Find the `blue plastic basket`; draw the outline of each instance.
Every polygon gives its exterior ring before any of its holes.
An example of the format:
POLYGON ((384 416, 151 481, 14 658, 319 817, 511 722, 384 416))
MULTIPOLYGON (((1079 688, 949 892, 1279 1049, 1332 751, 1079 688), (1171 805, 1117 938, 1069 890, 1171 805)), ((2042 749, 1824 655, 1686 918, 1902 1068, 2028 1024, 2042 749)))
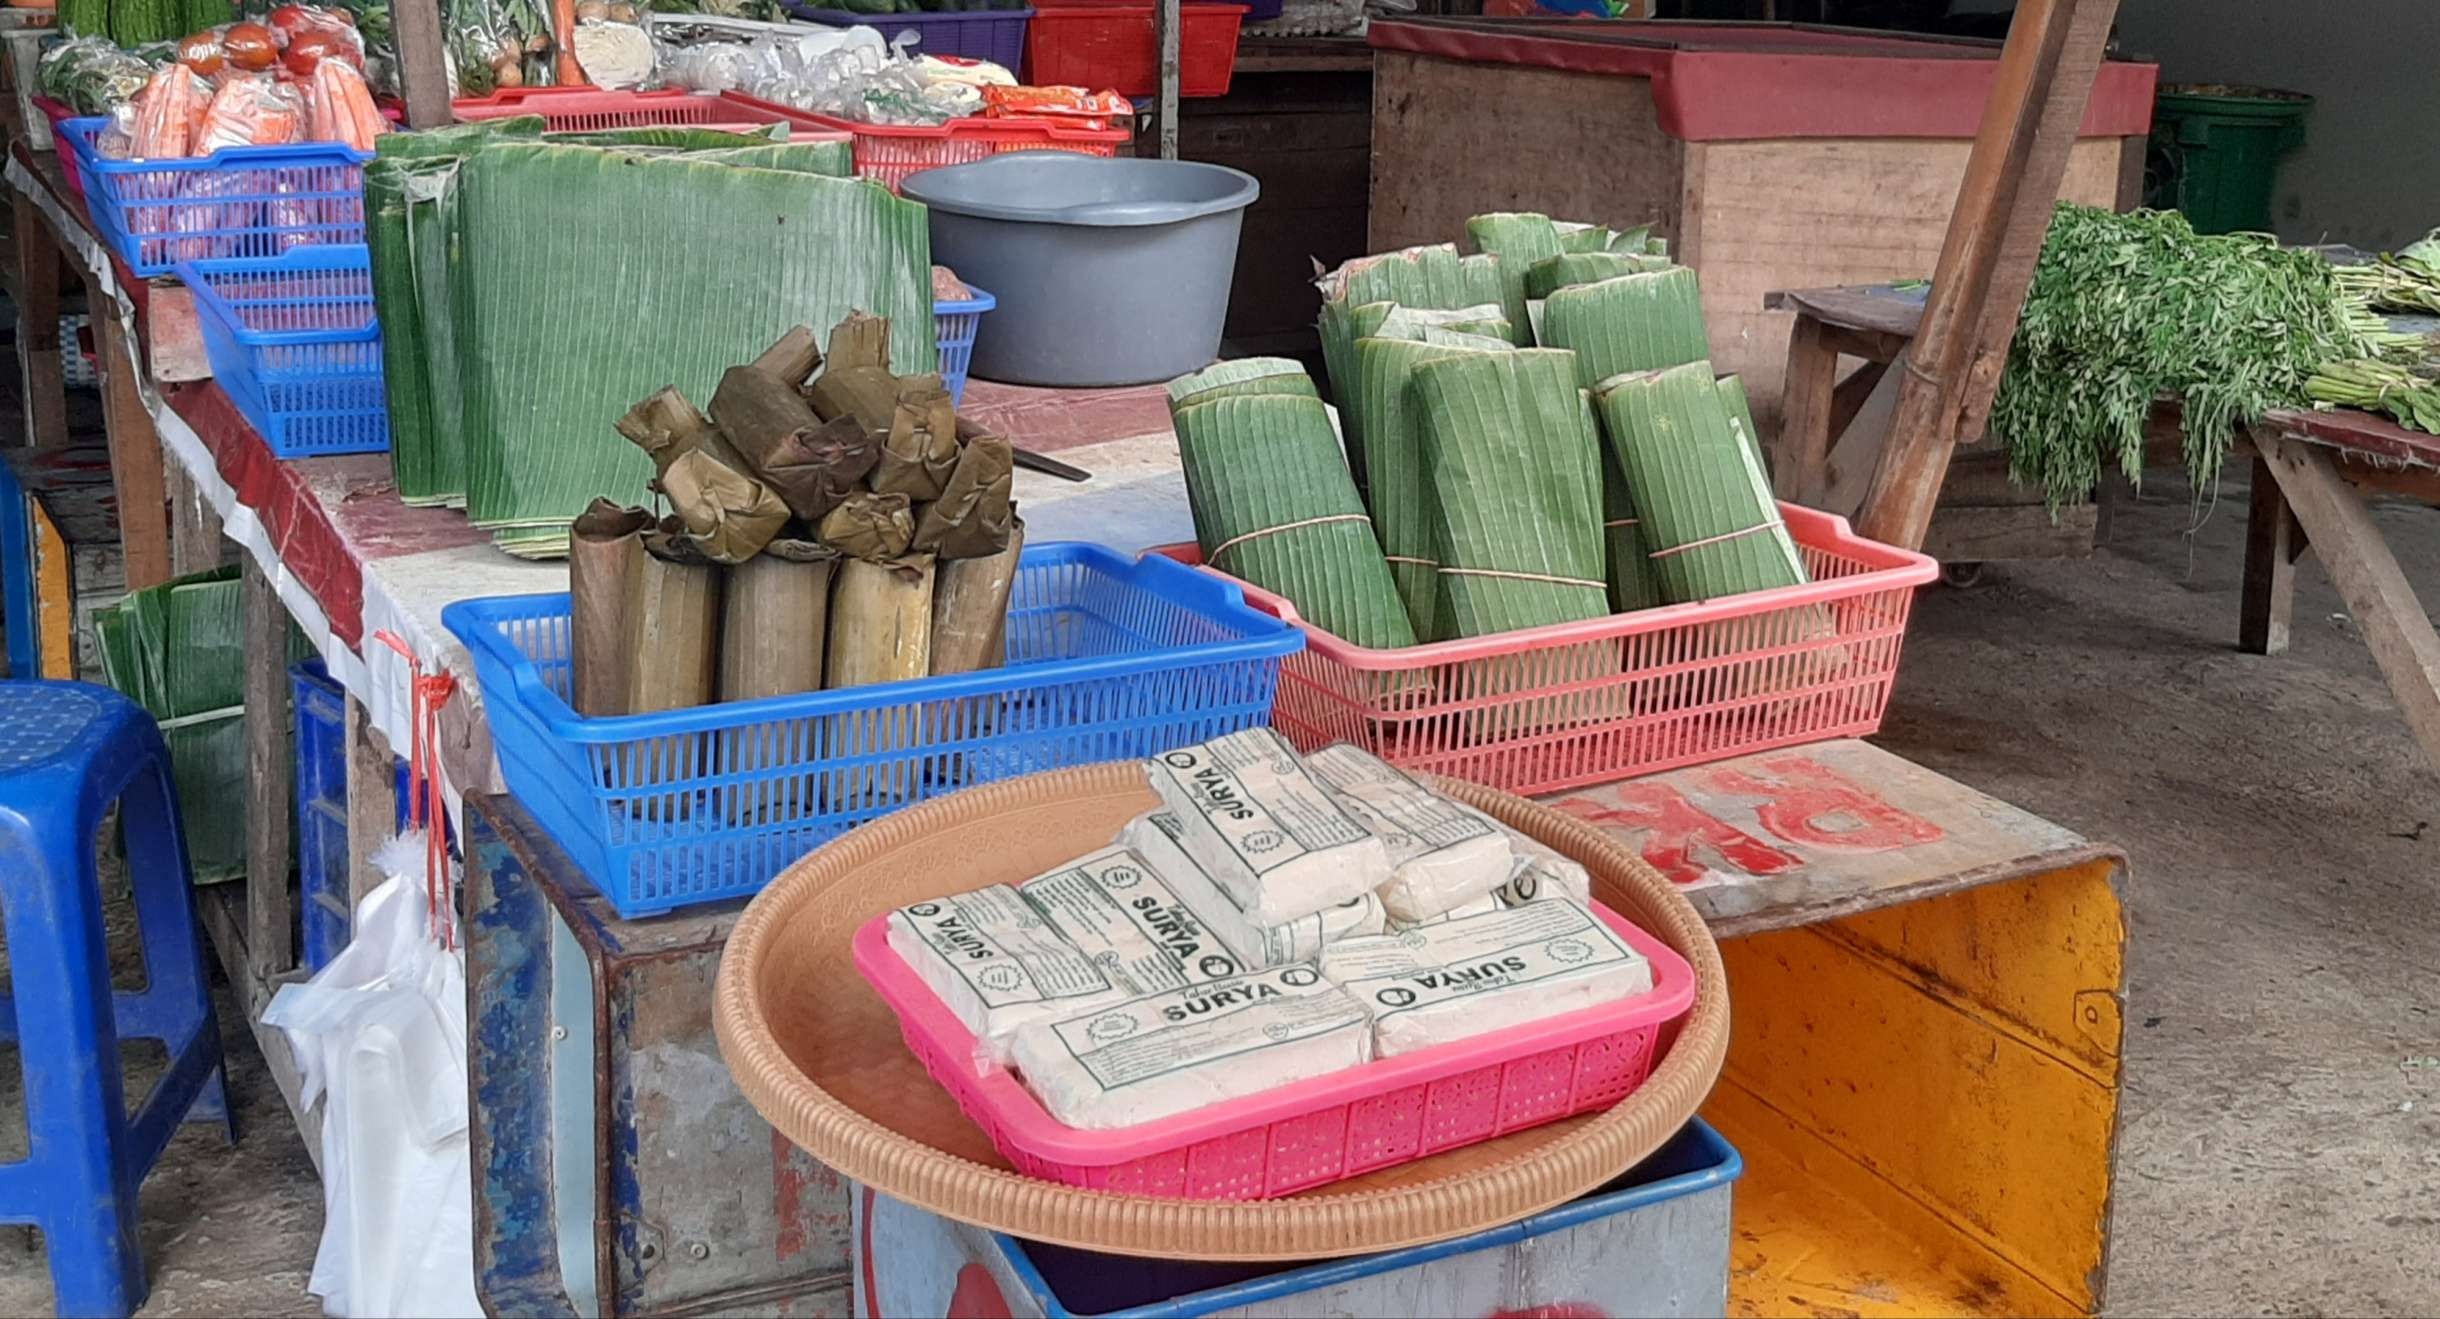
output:
POLYGON ((58 134, 72 151, 85 184, 86 206, 101 236, 139 278, 167 275, 182 260, 268 258, 306 244, 363 243, 362 166, 372 156, 332 143, 226 148, 204 158, 142 161, 103 159, 96 146, 107 119, 93 116, 63 121, 58 134))
POLYGON ((796 17, 831 26, 870 26, 881 32, 885 41, 894 40, 902 31, 913 30, 917 37, 914 53, 985 60, 1001 65, 1014 74, 1019 72, 1026 50, 1027 29, 1035 12, 1030 8, 968 12, 933 12, 865 14, 840 9, 815 7, 800 0, 788 0, 784 7, 796 17))
POLYGON ((968 299, 935 301, 935 309, 938 356, 937 368, 947 389, 956 403, 961 405, 969 368, 982 314, 996 308, 996 299, 992 294, 970 285, 968 299))
POLYGON ((1092 544, 1047 542, 1024 550, 1006 625, 1006 667, 960 675, 620 717, 582 718, 570 709, 569 597, 565 593, 460 601, 443 609, 443 622, 470 650, 506 784, 623 916, 633 918, 752 893, 810 849, 854 826, 961 787, 1054 768, 1142 756, 1268 722, 1282 659, 1304 646, 1303 632, 1248 607, 1234 584, 1155 556, 1134 561, 1092 544))
POLYGON ((282 459, 387 451, 389 435, 379 324, 374 309, 367 249, 359 244, 303 247, 275 259, 184 261, 174 269, 193 292, 201 336, 216 379, 249 422, 262 434, 274 455, 282 459))

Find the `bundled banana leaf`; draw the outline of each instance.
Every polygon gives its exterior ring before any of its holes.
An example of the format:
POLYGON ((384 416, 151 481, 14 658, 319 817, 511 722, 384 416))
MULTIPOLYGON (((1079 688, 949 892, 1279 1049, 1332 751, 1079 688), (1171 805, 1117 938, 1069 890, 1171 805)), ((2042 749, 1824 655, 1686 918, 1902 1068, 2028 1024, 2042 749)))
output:
POLYGON ((1665 601, 1683 603, 1803 583, 1810 579, 1779 513, 1753 445, 1740 434, 1740 425, 1708 362, 1696 362, 1663 370, 1627 373, 1602 382, 1594 393, 1604 430, 1626 476, 1641 535, 1665 601))
POLYGON ((1536 213, 1501 212, 1470 217, 1465 226, 1465 245, 1471 250, 1496 258, 1504 312, 1512 327, 1512 341, 1522 345, 1533 344, 1527 302, 1527 273, 1539 262, 1563 255, 1560 233, 1549 217, 1536 213))
POLYGON ((1543 306, 1541 332, 1546 345, 1566 349, 1576 354, 1580 384, 1587 388, 1621 373, 1656 369, 1709 359, 1709 350, 1695 272, 1682 266, 1656 272, 1632 275, 1554 290, 1543 306))
POLYGON ((1565 253, 1535 263, 1525 274, 1524 290, 1528 305, 1546 299, 1558 289, 1579 285, 1596 283, 1626 275, 1660 272, 1672 267, 1667 257, 1597 251, 1581 253, 1565 253))
POLYGON ((1603 252, 1667 258, 1668 250, 1666 240, 1652 237, 1649 224, 1617 231, 1601 225, 1556 220, 1554 226, 1558 232, 1562 252, 1573 254, 1603 252))
MULTIPOLYGON (((780 144, 695 153, 497 142, 471 155, 460 174, 460 277, 454 290, 458 344, 482 347, 460 353, 469 462, 468 514, 506 550, 525 555, 564 554, 567 524, 596 496, 637 503, 653 474, 653 463, 614 434, 623 403, 670 384, 691 398, 710 398, 727 368, 752 360, 792 325, 833 321, 859 308, 910 324, 930 324, 928 236, 924 209, 864 183, 823 173, 839 164, 832 144, 780 144), (638 238, 678 233, 720 236, 681 244, 638 238)), ((933 367, 933 342, 909 335, 898 365, 921 373, 933 367)))
POLYGON ((1318 397, 1318 393, 1302 364, 1286 358, 1259 357, 1224 361, 1170 381, 1166 392, 1171 409, 1224 397, 1275 394, 1318 397))
POLYGON ((1410 386, 1416 366, 1471 352, 1509 352, 1514 347, 1501 340, 1475 337, 1469 346, 1434 344, 1415 338, 1383 337, 1362 338, 1355 346, 1356 392, 1348 407, 1365 415, 1374 527, 1393 581, 1419 641, 1430 642, 1449 638, 1440 610, 1441 509, 1429 475, 1410 386))
POLYGON ((1413 367, 1411 401, 1441 517, 1440 615, 1449 635, 1459 638, 1602 617, 1610 612, 1604 566, 1598 442, 1571 353, 1530 348, 1508 353, 1461 353, 1413 367))
POLYGON ((1391 648, 1413 645, 1416 638, 1354 486, 1324 405, 1316 398, 1292 395, 1222 397, 1173 411, 1190 506, 1206 563, 1287 598, 1313 625, 1362 647, 1391 648))
MULTIPOLYGON (((1377 319, 1367 328, 1359 324, 1359 309, 1378 308, 1369 315, 1385 317, 1394 306, 1422 312, 1504 307, 1497 261, 1489 256, 1459 256, 1454 244, 1439 244, 1356 258, 1315 281, 1323 299, 1318 328, 1325 368, 1335 397, 1344 402, 1355 395, 1354 343, 1377 329, 1377 319)), ((1363 418, 1350 409, 1341 411, 1355 483, 1361 490, 1369 481, 1362 465, 1363 418)))

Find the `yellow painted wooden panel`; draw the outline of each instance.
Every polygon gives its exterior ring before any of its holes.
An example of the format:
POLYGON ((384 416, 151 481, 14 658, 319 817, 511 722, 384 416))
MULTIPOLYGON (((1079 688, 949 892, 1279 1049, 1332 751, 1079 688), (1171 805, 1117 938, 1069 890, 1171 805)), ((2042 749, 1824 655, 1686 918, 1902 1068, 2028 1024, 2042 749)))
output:
MULTIPOLYGON (((2095 1308, 2104 1251, 2117 1092, 2115 1008, 2124 973, 2111 858, 1823 925, 1733 940, 1723 945, 1737 1024, 1717 1110, 1727 1126, 1789 1150, 1748 1151, 1748 1168, 1768 1169, 1775 1159, 1844 1199, 1929 1254, 1917 1270, 1921 1294, 1893 1291, 1888 1304, 1940 1312, 2082 1312, 2095 1308), (2108 1003, 2107 1032, 2066 1042, 2086 1008, 2108 1003), (2012 956, 1983 958, 1978 952, 2000 936, 2013 941, 2012 956)), ((1830 1290, 1878 1285, 1809 1226, 1748 1261, 1761 1275, 1830 1290), (1784 1266, 1796 1249, 1817 1249, 1821 1276, 1797 1279, 1784 1266)), ((1753 1195, 1759 1213, 1774 1201, 1767 1190, 1753 1195)))
POLYGON ((36 623, 39 675, 45 679, 76 679, 76 637, 70 547, 38 500, 25 500, 32 515, 36 598, 36 623))
MULTIPOLYGON (((1969 140, 1885 139, 1804 139, 1800 140, 1700 143, 1688 149, 1681 254, 1699 273, 1715 368, 1743 375, 1763 434, 1775 434, 1793 315, 1763 310, 1764 295, 1778 290, 1928 278, 1937 261, 1972 144, 1969 140)), ((2082 139, 2071 151, 2061 196, 2107 207, 2116 200, 2122 142, 2117 138, 2082 139)))

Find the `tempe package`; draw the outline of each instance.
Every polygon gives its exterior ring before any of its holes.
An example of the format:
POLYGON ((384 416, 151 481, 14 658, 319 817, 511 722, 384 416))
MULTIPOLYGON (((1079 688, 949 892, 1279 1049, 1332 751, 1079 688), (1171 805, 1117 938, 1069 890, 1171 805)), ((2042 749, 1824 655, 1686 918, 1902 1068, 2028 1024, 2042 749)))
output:
POLYGON ((1589 873, 1582 865, 1524 834, 1505 829, 1514 852, 1514 864, 1508 880, 1494 894, 1503 906, 1516 907, 1544 897, 1564 897, 1579 903, 1589 903, 1591 898, 1589 873))
POLYGON ((1147 760, 1147 778, 1166 806, 1185 825, 1179 844, 1257 925, 1280 925, 1330 908, 1378 888, 1389 879, 1390 869, 1383 843, 1311 776, 1285 739, 1269 728, 1253 728, 1147 760))
POLYGON ((1388 1057, 1644 994, 1655 986, 1650 965, 1587 907, 1564 899, 1545 899, 1514 908, 1416 927, 1394 934, 1342 941, 1325 949, 1319 962, 1325 977, 1349 990, 1374 1016, 1375 1056, 1388 1057))
POLYGON ((1131 991, 1112 982, 1084 953, 1063 939, 1015 889, 995 884, 983 889, 913 904, 890 914, 887 930, 889 946, 936 994, 991 1053, 1001 1053, 1011 1032, 1027 1021, 1051 1019, 1131 996, 1131 991))
POLYGON ((1341 938, 1382 933, 1386 916, 1378 899, 1369 892, 1313 914, 1277 925, 1256 925, 1237 904, 1181 846, 1185 825, 1172 811, 1154 811, 1135 818, 1122 834, 1120 842, 1133 850, 1190 911, 1201 917, 1205 926, 1247 969, 1260 970, 1312 960, 1325 944, 1341 938))
POLYGON ((1136 1125, 1356 1066, 1370 1060, 1371 1028, 1365 1007, 1305 964, 1130 1000, 1054 1021, 1034 1021, 1015 1034, 1014 1064, 1047 1112, 1070 1127, 1104 1130, 1136 1125))
POLYGON ((1306 759, 1307 769, 1384 843, 1393 873, 1378 893, 1391 920, 1410 923, 1431 918, 1483 897, 1511 880, 1515 857, 1508 831, 1488 816, 1442 795, 1352 744, 1337 744, 1319 750, 1306 759))
POLYGON ((1061 937, 1084 953, 1110 980, 1138 996, 1241 975, 1246 969, 1199 915, 1137 852, 1124 845, 1110 847, 1019 885, 1017 890, 1061 937))

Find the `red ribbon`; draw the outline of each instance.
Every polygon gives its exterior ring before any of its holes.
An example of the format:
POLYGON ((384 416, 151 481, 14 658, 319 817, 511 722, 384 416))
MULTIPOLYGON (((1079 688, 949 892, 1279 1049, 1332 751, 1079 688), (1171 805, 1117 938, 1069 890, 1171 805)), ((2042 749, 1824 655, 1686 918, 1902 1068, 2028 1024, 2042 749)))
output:
POLYGON ((410 669, 411 735, 408 807, 410 824, 426 831, 426 883, 428 920, 444 950, 454 950, 455 897, 450 884, 443 789, 438 754, 438 713, 454 693, 456 681, 447 671, 425 674, 421 661, 403 640, 387 630, 378 630, 373 637, 402 657, 410 669))

